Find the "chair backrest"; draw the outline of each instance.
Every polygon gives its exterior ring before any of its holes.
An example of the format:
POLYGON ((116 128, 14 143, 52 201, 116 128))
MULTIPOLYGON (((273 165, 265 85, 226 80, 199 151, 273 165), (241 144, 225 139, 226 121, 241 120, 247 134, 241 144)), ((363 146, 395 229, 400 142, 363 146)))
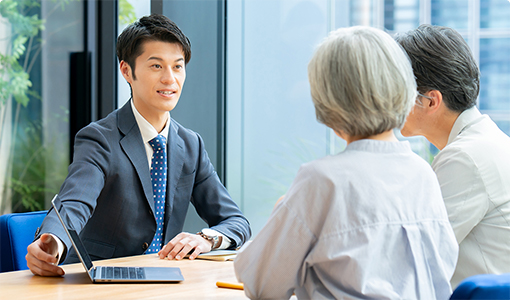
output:
POLYGON ((452 300, 463 299, 489 299, 494 300, 503 299, 510 300, 510 273, 498 275, 490 274, 482 274, 469 277, 462 281, 453 293, 450 299, 452 300))
POLYGON ((42 223, 43 220, 47 213, 47 211, 36 211, 38 212, 18 213, 8 214, 0 216, 0 272, 23 270, 28 269, 26 262, 27 247, 34 239, 34 235, 37 229, 42 223))

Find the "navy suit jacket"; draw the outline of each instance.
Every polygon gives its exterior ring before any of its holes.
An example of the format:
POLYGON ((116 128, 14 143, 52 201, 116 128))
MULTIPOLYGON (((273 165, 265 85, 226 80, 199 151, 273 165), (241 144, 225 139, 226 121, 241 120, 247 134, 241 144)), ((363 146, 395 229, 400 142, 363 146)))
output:
MULTIPOLYGON (((69 166, 69 173, 59 192, 59 197, 93 260, 143 254, 154 237, 156 226, 155 212, 148 161, 140 131, 129 102, 121 108, 113 112, 103 119, 90 124, 78 132, 75 139, 73 163, 69 166)), ((167 141, 168 176, 165 213, 164 245, 182 230, 189 204, 193 204, 199 216, 213 229, 230 238, 232 242, 231 248, 236 248, 248 240, 251 234, 249 224, 220 181, 210 161, 201 138, 198 134, 183 127, 172 119, 170 125, 167 141)), ((54 211, 50 210, 37 234, 52 233, 59 237, 70 251, 65 263, 77 262, 77 256, 54 211)))

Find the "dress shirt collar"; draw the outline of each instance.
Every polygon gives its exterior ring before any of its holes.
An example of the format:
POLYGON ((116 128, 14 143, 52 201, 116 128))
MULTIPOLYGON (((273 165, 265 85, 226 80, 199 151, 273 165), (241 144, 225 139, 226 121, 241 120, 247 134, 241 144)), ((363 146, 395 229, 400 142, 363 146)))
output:
POLYGON ((138 111, 134 105, 133 101, 131 99, 131 106, 137 123, 144 143, 147 143, 154 138, 159 134, 168 139, 169 126, 171 115, 170 117, 170 112, 165 126, 161 132, 159 133, 157 131, 138 111))
POLYGON ((474 107, 468 109, 464 111, 460 114, 455 122, 449 135, 448 141, 447 145, 451 143, 468 125, 474 121, 482 116, 482 115, 479 111, 476 106, 472 106, 474 107))
POLYGON ((351 143, 346 146, 345 151, 363 151, 377 153, 407 153, 411 151, 410 145, 408 141, 385 141, 369 139, 361 139, 351 143))

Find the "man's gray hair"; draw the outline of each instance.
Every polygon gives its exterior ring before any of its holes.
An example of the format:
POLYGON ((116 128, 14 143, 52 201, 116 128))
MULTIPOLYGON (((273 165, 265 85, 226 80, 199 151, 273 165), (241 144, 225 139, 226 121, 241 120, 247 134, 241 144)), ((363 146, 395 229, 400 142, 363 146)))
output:
POLYGON ((318 47, 308 66, 308 72, 313 102, 315 106, 317 119, 337 132, 342 131, 351 136, 366 137, 382 133, 395 128, 401 128, 416 99, 416 84, 410 63, 405 53, 390 35, 378 29, 361 26, 346 28, 341 28, 332 32, 318 47))
POLYGON ((479 80, 480 74, 477 64, 467 44, 459 33, 451 28, 424 24, 413 30, 403 33, 397 34, 395 38, 407 53, 411 61, 419 91, 422 95, 431 90, 437 90, 442 93, 444 102, 447 108, 456 112, 461 112, 474 106, 478 97, 480 84, 479 80))

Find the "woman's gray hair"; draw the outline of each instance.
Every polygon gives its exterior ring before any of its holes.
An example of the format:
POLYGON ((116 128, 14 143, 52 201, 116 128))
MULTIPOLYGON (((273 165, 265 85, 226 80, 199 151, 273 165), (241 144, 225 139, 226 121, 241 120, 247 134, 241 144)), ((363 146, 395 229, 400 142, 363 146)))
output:
POLYGON ((318 47, 308 66, 308 73, 311 89, 311 93, 318 121, 338 132, 342 131, 351 136, 366 137, 382 133, 395 128, 401 128, 415 102, 417 93, 416 84, 410 62, 406 54, 390 35, 381 30, 369 27, 357 26, 348 28, 341 28, 332 32, 318 47))

